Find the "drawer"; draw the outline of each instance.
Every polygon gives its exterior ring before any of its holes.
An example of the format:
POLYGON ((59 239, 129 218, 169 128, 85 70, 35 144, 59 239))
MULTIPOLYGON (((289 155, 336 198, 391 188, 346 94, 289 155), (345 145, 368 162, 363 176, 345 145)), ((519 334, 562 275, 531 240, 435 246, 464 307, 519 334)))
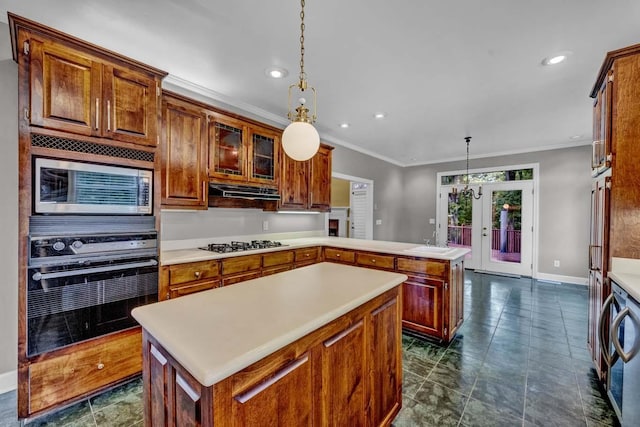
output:
POLYGON ((438 260, 419 258, 397 257, 397 270, 400 272, 424 274, 425 275, 440 277, 445 277, 449 262, 444 260, 438 260))
POLYGON ((138 373, 142 370, 142 345, 141 330, 138 328, 121 334, 81 344, 74 347, 74 352, 29 365, 29 377, 30 413, 42 410, 67 400, 95 390, 138 373))
POLYGON ((225 275, 246 272, 255 270, 259 270, 261 267, 262 259, 262 255, 253 255, 249 256, 243 256, 228 258, 222 260, 222 274, 225 275))
POLYGON ((263 269, 262 274, 262 276, 266 276, 286 271, 290 270, 294 267, 290 264, 286 265, 282 265, 273 267, 267 269, 263 269))
POLYGON ((319 249, 318 247, 314 247, 310 248, 296 249, 295 252, 295 263, 302 262, 314 261, 318 259, 319 249))
POLYGON ((169 285, 177 285, 194 281, 214 278, 219 275, 219 265, 218 261, 204 261, 200 262, 197 262, 185 264, 173 265, 169 266, 169 285))
POLYGON ((245 273, 229 276, 224 276, 222 280, 222 286, 226 286, 230 285, 244 281, 253 279, 258 278, 262 275, 260 271, 254 271, 252 272, 245 273))
POLYGON ((278 251, 271 253, 263 254, 262 257, 263 261, 262 265, 264 268, 286 264, 291 264, 294 260, 294 251, 278 251))
POLYGON ((220 284, 220 280, 214 280, 212 281, 198 282, 194 284, 187 285, 181 286, 170 286, 169 291, 169 298, 173 299, 182 296, 206 290, 209 290, 218 287, 220 284))
POLYGON ((351 264, 355 262, 355 251, 343 249, 333 248, 328 247, 324 249, 324 257, 325 261, 330 261, 346 263, 351 263, 351 264))
POLYGON ((356 252, 356 263, 359 265, 384 269, 391 270, 395 269, 395 258, 394 256, 378 254, 379 253, 356 252))

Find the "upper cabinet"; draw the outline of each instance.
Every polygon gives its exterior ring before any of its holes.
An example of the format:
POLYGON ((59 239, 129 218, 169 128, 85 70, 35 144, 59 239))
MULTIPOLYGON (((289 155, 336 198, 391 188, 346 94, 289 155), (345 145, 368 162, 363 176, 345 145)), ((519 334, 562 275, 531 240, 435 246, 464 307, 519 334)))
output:
POLYGON ((29 75, 29 111, 23 112, 31 125, 71 133, 155 147, 158 143, 160 81, 164 73, 157 73, 114 59, 74 46, 72 41, 61 41, 30 34, 22 45, 23 53, 28 57, 29 75))
POLYGON ((331 199, 331 161, 333 148, 322 143, 317 154, 311 159, 307 161, 295 161, 283 153, 283 160, 281 170, 282 181, 281 190, 281 198, 279 205, 279 210, 309 210, 325 212, 330 211, 331 199))
POLYGON ((198 209, 207 209, 207 152, 208 148, 207 121, 207 113, 203 107, 177 95, 164 93, 162 104, 162 133, 161 144, 162 178, 162 205, 168 207, 186 207, 198 209))
POLYGON ((598 89, 594 94, 593 121, 592 166, 592 175, 595 176, 601 173, 610 167, 612 158, 611 129, 611 118, 613 70, 609 70, 604 80, 598 89))
POLYGON ((276 188, 279 182, 280 133, 243 120, 226 116, 218 113, 210 115, 209 128, 209 176, 213 182, 252 184, 276 188))

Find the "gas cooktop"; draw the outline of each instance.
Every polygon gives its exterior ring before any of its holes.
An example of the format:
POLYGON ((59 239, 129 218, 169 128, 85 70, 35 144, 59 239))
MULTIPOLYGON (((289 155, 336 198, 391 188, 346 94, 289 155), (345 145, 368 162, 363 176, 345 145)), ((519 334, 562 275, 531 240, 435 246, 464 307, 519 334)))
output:
POLYGON ((286 246, 280 242, 267 240, 253 240, 250 242, 233 241, 229 243, 211 243, 205 247, 201 247, 198 249, 206 250, 218 253, 224 253, 246 251, 260 249, 272 248, 286 246))

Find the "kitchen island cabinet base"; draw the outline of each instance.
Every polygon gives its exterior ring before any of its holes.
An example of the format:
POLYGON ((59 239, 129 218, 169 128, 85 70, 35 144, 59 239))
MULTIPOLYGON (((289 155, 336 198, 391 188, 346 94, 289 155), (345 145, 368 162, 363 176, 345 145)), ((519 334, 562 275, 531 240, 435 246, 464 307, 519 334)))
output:
POLYGON ((145 426, 192 425, 212 426, 309 425, 340 425, 389 426, 401 408, 402 396, 401 317, 401 286, 396 286, 325 325, 232 375, 208 387, 201 384, 168 353, 156 339, 143 329, 143 370, 145 426))

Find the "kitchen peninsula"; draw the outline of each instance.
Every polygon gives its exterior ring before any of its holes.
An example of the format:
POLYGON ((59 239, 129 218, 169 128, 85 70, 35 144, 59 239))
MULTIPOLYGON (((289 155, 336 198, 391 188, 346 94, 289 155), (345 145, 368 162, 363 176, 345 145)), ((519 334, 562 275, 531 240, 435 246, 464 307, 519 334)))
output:
POLYGON ((332 263, 321 263, 240 283, 134 309, 133 314, 143 327, 143 372, 146 425, 346 425, 389 425, 401 407, 402 364, 401 359, 401 314, 400 285, 407 279, 406 275, 332 263))
POLYGON ((159 299, 169 299, 204 290, 227 286, 235 283, 324 261, 406 274, 408 278, 403 284, 402 325, 404 329, 444 343, 451 341, 463 320, 464 270, 464 257, 469 251, 464 248, 444 248, 407 243, 332 237, 314 237, 282 240, 280 246, 241 252, 216 253, 196 248, 204 245, 204 241, 191 242, 180 242, 185 249, 179 249, 172 241, 163 246, 174 250, 162 251, 159 290, 159 299))

